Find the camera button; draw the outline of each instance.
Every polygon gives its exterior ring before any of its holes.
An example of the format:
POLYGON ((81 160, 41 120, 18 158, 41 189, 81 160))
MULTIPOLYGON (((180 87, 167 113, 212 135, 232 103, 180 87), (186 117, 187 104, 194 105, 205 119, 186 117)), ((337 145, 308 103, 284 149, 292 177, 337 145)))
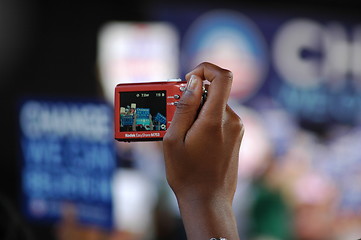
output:
POLYGON ((178 101, 177 101, 173 103, 176 107, 178 105, 178 101))
POLYGON ((175 100, 176 99, 180 99, 180 95, 176 95, 178 94, 174 95, 175 100))
POLYGON ((185 86, 181 86, 180 89, 180 91, 184 92, 186 89, 186 87, 185 86))

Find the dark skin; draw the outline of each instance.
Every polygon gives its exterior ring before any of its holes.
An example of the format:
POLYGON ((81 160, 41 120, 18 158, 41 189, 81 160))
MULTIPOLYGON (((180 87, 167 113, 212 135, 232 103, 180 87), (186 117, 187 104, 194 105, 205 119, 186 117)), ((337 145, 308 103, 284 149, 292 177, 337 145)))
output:
POLYGON ((213 64, 204 62, 185 76, 188 82, 187 89, 184 93, 178 105, 170 127, 167 131, 163 141, 167 180, 177 198, 188 240, 197 240, 223 237, 232 240, 239 239, 232 204, 236 188, 239 150, 244 130, 241 120, 227 104, 233 78, 232 73, 213 64), (200 109, 202 90, 202 83, 206 78, 210 83, 207 100, 200 109))

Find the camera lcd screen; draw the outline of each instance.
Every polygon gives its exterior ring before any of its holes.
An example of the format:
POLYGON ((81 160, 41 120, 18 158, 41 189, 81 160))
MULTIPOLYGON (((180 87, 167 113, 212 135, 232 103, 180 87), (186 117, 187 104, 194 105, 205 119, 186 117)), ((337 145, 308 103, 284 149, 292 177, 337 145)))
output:
POLYGON ((166 117, 166 91, 146 91, 124 92, 120 92, 120 132, 139 131, 165 131, 167 122, 166 117))

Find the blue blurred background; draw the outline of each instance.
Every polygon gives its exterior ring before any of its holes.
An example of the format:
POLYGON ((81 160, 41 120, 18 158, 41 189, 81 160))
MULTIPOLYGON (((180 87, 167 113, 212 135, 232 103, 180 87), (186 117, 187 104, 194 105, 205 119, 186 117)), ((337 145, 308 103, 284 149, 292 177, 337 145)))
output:
POLYGON ((142 82, 181 78, 201 61, 210 61, 235 73, 229 104, 242 117, 246 130, 240 153, 237 192, 233 203, 241 239, 260 240, 288 240, 357 239, 361 237, 361 95, 361 15, 357 1, 327 1, 323 0, 292 2, 288 1, 149 1, 98 1, 84 2, 1 0, 0 5, 0 82, 1 112, 0 116, 2 157, 0 163, 0 239, 57 239, 61 240, 98 239, 145 240, 186 239, 175 199, 165 180, 161 142, 131 143, 120 143, 113 140, 113 91, 116 84, 123 82, 142 82))

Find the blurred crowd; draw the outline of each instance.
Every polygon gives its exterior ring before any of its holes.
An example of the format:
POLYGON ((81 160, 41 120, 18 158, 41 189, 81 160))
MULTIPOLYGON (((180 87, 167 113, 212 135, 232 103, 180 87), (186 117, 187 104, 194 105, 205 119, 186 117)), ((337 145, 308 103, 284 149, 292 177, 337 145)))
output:
MULTIPOLYGON (((335 126, 326 133, 319 133, 302 128, 282 110, 276 108, 259 111, 242 106, 233 106, 237 113, 242 117, 246 130, 240 152, 239 182, 234 204, 241 239, 258 240, 314 240, 333 239, 337 240, 356 239, 361 236, 361 188, 359 184, 361 173, 361 154, 357 147, 361 145, 361 127, 335 126)), ((185 234, 179 214, 176 199, 165 181, 161 142, 147 142, 145 143, 118 143, 120 166, 114 178, 114 200, 115 226, 111 233, 77 225, 69 212, 59 226, 58 231, 60 240, 83 239, 125 239, 140 240, 185 239, 185 234)))
MULTIPOLYGON (((239 157, 238 186, 233 206, 237 218, 239 234, 245 240, 343 240, 361 239, 361 121, 358 116, 352 124, 326 123, 309 122, 294 115, 285 106, 278 105, 275 99, 260 97, 250 103, 245 100, 231 99, 229 104, 241 118, 246 128, 239 157)), ((94 65, 98 64, 96 58, 96 38, 101 25, 111 20, 109 14, 115 19, 120 19, 118 9, 124 8, 123 3, 118 3, 117 8, 112 9, 111 4, 98 14, 93 14, 104 3, 90 4, 82 16, 83 4, 72 10, 72 18, 67 18, 65 12, 69 6, 62 5, 63 11, 57 10, 58 6, 46 3, 41 17, 30 19, 41 22, 41 27, 28 30, 25 23, 19 29, 14 19, 14 39, 26 42, 15 30, 24 28, 24 33, 36 32, 38 36, 28 41, 29 47, 27 58, 23 60, 24 73, 14 66, 16 76, 3 83, 3 96, 11 96, 12 105, 7 103, 8 99, 3 99, 5 115, 0 118, 3 127, 15 132, 17 117, 15 102, 26 94, 47 95, 98 96, 99 88, 109 88, 109 97, 112 102, 114 84, 99 87, 102 83, 96 81, 94 65), (10 82, 17 77, 22 80, 10 82), (7 113, 10 108, 13 115, 7 113), (90 84, 91 76, 94 81, 90 84)), ((112 180, 112 197, 114 226, 110 229, 82 223, 78 220, 76 207, 70 202, 64 202, 61 220, 53 224, 46 222, 38 225, 50 227, 51 235, 58 240, 175 240, 186 239, 176 200, 166 181, 162 149, 162 142, 145 142, 127 143, 115 142, 117 167, 112 180)), ((266 57, 261 54, 261 48, 254 50, 251 45, 256 38, 248 28, 245 35, 235 36, 239 49, 234 47, 231 38, 222 38, 223 43, 217 40, 212 60, 219 60, 218 65, 228 67, 240 77, 241 81, 234 81, 233 91, 243 92, 242 87, 247 86, 254 92, 260 90, 263 82, 281 81, 271 68, 272 77, 266 80, 266 57), (219 50, 222 45, 228 46, 223 52, 219 50), (257 57, 265 61, 259 64, 257 57)), ((129 39, 123 39, 132 49, 106 41, 108 58, 104 62, 121 75, 130 69, 123 63, 131 60, 135 76, 147 77, 148 71, 158 73, 163 69, 166 76, 180 65, 177 56, 178 41, 185 39, 167 28, 169 39, 155 31, 153 42, 166 39, 148 52, 156 55, 160 45, 166 46, 170 42, 169 49, 150 60, 146 57, 137 59, 133 54, 135 48, 140 56, 143 52, 133 39, 148 41, 140 32, 129 30, 129 39), (145 60, 149 60, 147 69, 137 69, 145 60), (161 60, 175 68, 159 67, 161 60)), ((3 239, 10 240, 14 236, 22 236, 21 239, 36 239, 32 233, 37 223, 28 223, 22 211, 22 199, 15 203, 0 195, 0 214, 5 216, 0 229, 7 234, 3 239)), ((21 145, 15 133, 3 138, 4 146, 11 140, 13 149, 5 149, 5 158, 10 160, 3 165, 4 181, 0 182, 15 196, 22 191, 20 181, 14 173, 21 174, 21 165, 15 159, 17 145, 21 145), (19 182, 8 184, 10 178, 19 182)), ((360 53, 360 27, 355 25, 354 34, 355 42, 341 42, 348 39, 341 28, 335 28, 334 45, 326 41, 326 47, 336 46, 334 53, 346 53, 344 59, 351 59, 351 52, 360 53)), ((281 25, 281 18, 270 18, 255 11, 265 27, 265 35, 273 36, 277 24, 281 25)), ((355 99, 360 99, 360 89, 350 89, 346 85, 344 94, 345 106, 350 96, 350 109, 360 110, 355 99)), ((312 22, 306 19, 303 23, 311 23, 311 37, 306 39, 318 46, 318 33, 323 19, 312 22)), ((199 39, 194 40, 194 46, 190 44, 188 57, 197 63, 208 58, 207 51, 199 47, 200 56, 192 58, 199 39)), ((159 17, 165 19, 169 15, 178 21, 179 29, 185 31, 185 15, 169 13, 159 9, 159 17)), ((21 10, 0 15, 0 28, 14 16, 22 16, 21 10)), ((0 69, 6 77, 11 58, 1 54, 0 69)), ((303 65, 304 69, 294 66, 301 73, 305 69, 312 73, 320 71, 318 61, 313 65, 303 65)), ((0 38, 1 48, 11 42, 16 45, 16 41, 9 41, 4 33, 0 38)), ((191 17, 186 21, 190 24, 198 13, 192 8, 187 12, 191 17)), ((359 69, 359 55, 355 54, 353 58, 355 71, 359 69)), ((343 67, 347 70, 351 67, 335 60, 338 64, 325 67, 343 67)), ((122 12, 131 20, 133 12, 125 8, 122 12)), ((360 77, 355 72, 354 82, 360 83, 360 77)), ((15 47, 12 56, 22 49, 15 47)), ((115 30, 114 35, 117 41, 120 34, 115 30)), ((144 3, 139 11, 143 11, 148 5, 144 3)), ((148 29, 141 24, 135 28, 148 29)), ((298 39, 291 34, 292 39, 297 43, 298 39)), ((316 97, 319 92, 310 90, 316 97)), ((297 96, 288 101, 298 101, 297 96)), ((4 1, 5 5, 11 5, 9 1, 4 1)), ((311 10, 312 4, 304 9, 311 10)), ((322 100, 327 101, 327 97, 321 96, 322 100)), ((7 12, 1 7, 0 13, 7 12)), ((28 12, 35 15, 29 7, 28 12)), ((293 10, 298 13, 297 5, 293 10)), ((296 107, 301 107, 301 100, 296 107)), ((188 64, 192 61, 182 60, 188 64)), ((268 41, 265 46, 272 45, 268 41)), ((150 44, 143 44, 145 48, 150 44)))

